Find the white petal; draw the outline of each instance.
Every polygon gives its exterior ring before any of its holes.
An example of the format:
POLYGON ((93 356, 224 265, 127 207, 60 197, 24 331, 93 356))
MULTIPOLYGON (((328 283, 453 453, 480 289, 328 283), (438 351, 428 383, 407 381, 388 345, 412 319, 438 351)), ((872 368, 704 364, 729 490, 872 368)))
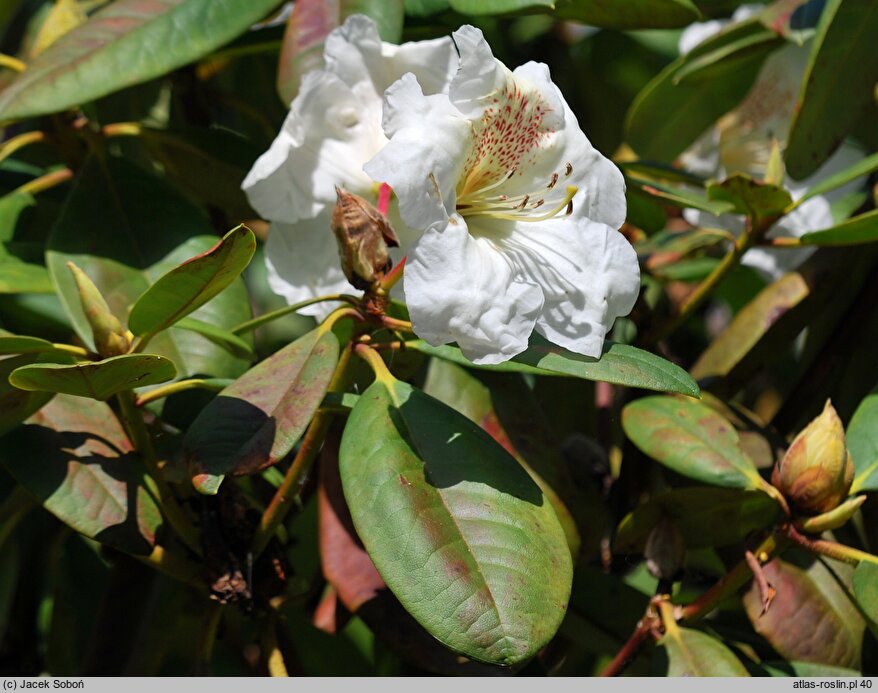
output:
POLYGON ((348 17, 342 26, 330 33, 325 42, 324 55, 327 70, 341 77, 350 85, 369 85, 379 98, 386 88, 405 73, 413 71, 427 93, 438 93, 447 90, 457 66, 457 54, 450 37, 406 43, 399 46, 381 41, 375 24, 369 17, 354 14, 348 17))
MULTIPOLYGON (((346 280, 340 266, 335 239, 330 229, 330 211, 325 212, 317 217, 292 224, 276 222, 271 225, 265 251, 269 285, 274 292, 286 299, 289 305, 320 296, 337 293, 359 293, 346 280)), ((321 303, 300 310, 304 314, 324 317, 338 304, 330 303, 321 303)))
POLYGON ((544 305, 535 328, 549 340, 571 351, 593 357, 600 356, 606 333, 611 329, 616 318, 630 313, 639 294, 640 276, 636 252, 622 234, 607 225, 583 219, 566 218, 538 224, 519 223, 507 238, 495 241, 511 261, 519 274, 541 287, 544 295, 544 305))
POLYGON ((280 133, 270 149, 258 159, 242 185, 255 209, 268 220, 290 222, 315 216, 335 201, 335 186, 340 185, 357 194, 370 194, 373 182, 359 169, 386 141, 380 126, 381 99, 377 97, 363 99, 338 77, 326 71, 314 71, 307 74, 280 133))
POLYGON ((418 229, 424 229, 435 223, 444 222, 453 211, 455 186, 464 163, 465 153, 470 143, 470 126, 468 121, 462 118, 445 95, 424 95, 414 75, 409 73, 392 85, 385 93, 384 126, 390 142, 364 166, 364 171, 375 181, 388 182, 398 197, 401 216, 408 225, 418 229))
POLYGON ((504 88, 507 82, 509 71, 502 63, 495 59, 488 44, 479 29, 467 25, 454 32, 452 36, 460 55, 459 68, 450 85, 449 94, 451 101, 465 117, 472 119, 480 118, 484 109, 484 101, 500 90, 504 88))
POLYGON ((458 55, 450 36, 437 39, 405 43, 398 46, 386 43, 383 44, 383 54, 386 59, 385 89, 402 75, 408 72, 414 73, 425 94, 447 93, 451 82, 458 68, 458 55))
POLYGON ((619 228, 626 218, 625 184, 621 171, 608 159, 593 147, 579 126, 577 118, 556 85, 552 82, 548 67, 541 63, 529 62, 513 71, 513 78, 520 89, 536 93, 549 111, 543 120, 543 126, 551 131, 541 140, 526 164, 520 185, 526 190, 540 190, 556 171, 562 175, 560 186, 575 185, 579 189, 573 201, 574 216, 583 217, 619 228), (572 165, 572 173, 569 177, 562 177, 568 164, 572 165))
POLYGON ((680 55, 685 55, 697 46, 713 36, 730 24, 743 21, 765 10, 765 6, 761 4, 745 4, 737 8, 730 19, 723 19, 709 20, 705 22, 697 22, 689 25, 682 33, 679 39, 678 47, 680 55))
POLYGON ((699 22, 693 23, 684 29, 680 36, 678 43, 678 50, 681 55, 687 54, 694 48, 718 33, 729 23, 729 20, 714 19, 703 22, 699 22))
POLYGON ((542 307, 541 291, 536 285, 516 279, 508 262, 487 240, 471 237, 461 217, 454 216, 446 227, 429 229, 418 241, 409 253, 404 278, 404 291, 415 333, 433 346, 456 342, 466 357, 475 363, 492 364, 504 361, 526 349, 536 318, 542 307))

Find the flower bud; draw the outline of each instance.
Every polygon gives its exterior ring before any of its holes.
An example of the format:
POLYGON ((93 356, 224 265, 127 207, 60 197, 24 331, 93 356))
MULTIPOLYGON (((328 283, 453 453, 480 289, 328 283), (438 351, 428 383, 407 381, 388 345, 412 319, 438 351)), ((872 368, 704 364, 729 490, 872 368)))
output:
POLYGON ((796 436, 783 458, 776 466, 772 475, 772 484, 777 487, 796 510, 809 515, 825 513, 833 509, 846 498, 852 484, 855 470, 846 445, 843 425, 831 404, 828 400, 823 412, 796 436))
POLYGON ((673 580, 682 568, 685 555, 685 543, 682 535, 673 520, 663 516, 653 528, 648 536, 644 551, 647 568, 652 575, 658 579, 673 580))
POLYGON ((351 284, 360 289, 367 290, 389 270, 392 263, 387 247, 398 247, 398 239, 388 220, 373 206, 361 197, 336 187, 337 201, 331 220, 331 227, 336 238, 343 271, 351 284))

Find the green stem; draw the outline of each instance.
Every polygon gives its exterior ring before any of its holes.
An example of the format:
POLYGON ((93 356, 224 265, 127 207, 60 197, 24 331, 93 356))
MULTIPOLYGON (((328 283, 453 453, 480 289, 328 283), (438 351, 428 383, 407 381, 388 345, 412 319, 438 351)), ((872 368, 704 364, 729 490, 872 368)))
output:
POLYGON ((198 531, 177 502, 158 466, 157 459, 149 432, 146 427, 141 411, 137 407, 134 392, 126 391, 116 394, 125 427, 131 437, 131 441, 143 460, 147 470, 145 481, 148 490, 160 500, 164 514, 172 528, 189 548, 199 555, 201 551, 198 531))
POLYGON ((24 72, 27 66, 26 63, 17 58, 14 57, 7 54, 0 53, 0 67, 4 67, 19 73, 24 72))
POLYGON ((211 602, 208 606, 203 618, 201 631, 199 635, 195 666, 195 674, 199 676, 207 676, 210 672, 210 666, 212 659, 220 622, 223 614, 223 606, 216 602, 211 602))
POLYGON ((2 547, 19 523, 36 504, 32 496, 23 487, 19 485, 6 497, 0 506, 0 547, 2 547))
POLYGON ((136 406, 142 407, 149 403, 169 396, 176 393, 192 389, 203 389, 216 392, 219 392, 233 381, 227 380, 210 381, 202 379, 186 379, 157 387, 136 399, 136 406))
POLYGON ((287 306, 267 313, 243 323, 231 329, 232 333, 238 335, 252 331, 269 322, 314 304, 331 301, 341 301, 356 305, 360 302, 356 297, 344 294, 334 294, 311 299, 287 306))
POLYGON ((68 168, 62 168, 43 175, 17 188, 15 192, 20 192, 32 194, 36 194, 57 186, 71 179, 74 175, 72 170, 68 168))
POLYGON ((78 346, 61 343, 52 343, 52 350, 68 353, 79 357, 88 358, 93 355, 87 350, 78 346))
POLYGON ((0 145, 0 163, 17 151, 33 143, 43 142, 48 139, 46 133, 39 131, 33 131, 20 134, 11 138, 0 145))
MULTIPOLYGON (((251 548, 254 558, 259 556, 266 547, 285 518, 298 496, 299 484, 310 469, 325 440, 334 412, 321 409, 316 413, 282 482, 262 516, 252 541, 251 548)), ((334 375, 329 387, 330 392, 338 391, 343 388, 352 351, 346 347, 342 353, 334 375)))
POLYGON ((722 281, 737 265, 744 253, 760 241, 775 220, 773 217, 760 220, 752 217, 747 220, 747 225, 744 231, 735 243, 732 249, 684 302, 677 314, 656 330, 650 341, 657 342, 665 338, 688 320, 691 316, 705 301, 722 281))
POLYGON ((200 589, 204 589, 204 583, 201 577, 201 567, 181 557, 166 551, 162 546, 156 545, 148 556, 132 556, 146 565, 178 581, 200 589))
POLYGON ((812 539, 798 532, 794 526, 790 525, 786 528, 786 535, 791 541, 813 553, 825 556, 854 565, 864 562, 878 564, 878 556, 849 546, 826 540, 812 539))

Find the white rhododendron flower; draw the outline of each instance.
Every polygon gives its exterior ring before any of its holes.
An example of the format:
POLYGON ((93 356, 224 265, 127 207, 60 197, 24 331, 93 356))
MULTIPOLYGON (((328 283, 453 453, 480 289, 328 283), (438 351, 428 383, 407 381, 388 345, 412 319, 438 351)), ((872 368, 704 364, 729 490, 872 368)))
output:
POLYGON ((614 319, 631 311, 639 290, 639 269, 635 251, 617 230, 627 214, 622 173, 590 144, 543 64, 530 62, 511 72, 493 56, 480 31, 466 25, 452 36, 460 54, 459 66, 447 93, 431 95, 419 76, 408 73, 386 91, 383 127, 390 141, 364 168, 374 181, 388 182, 397 196, 403 222, 422 233, 409 247, 404 279, 405 296, 415 333, 434 346, 456 341, 467 358, 482 364, 499 363, 526 349, 533 328, 553 342, 577 353, 597 357, 614 319))
MULTIPOLYGON (((327 36, 324 51, 325 68, 307 73, 282 128, 270 149, 257 160, 242 185, 253 207, 271 223, 266 252, 270 287, 291 304, 326 294, 354 291, 342 272, 330 226, 331 211, 336 201, 335 185, 375 202, 376 184, 362 171, 362 166, 387 143, 381 124, 383 91, 404 73, 415 73, 429 94, 446 90, 457 64, 457 56, 450 38, 409 43, 398 46, 380 41, 374 22, 361 15, 354 15, 327 36)), ((300 311, 321 317, 331 309, 323 302, 300 311)))
MULTIPOLYGON (((784 148, 809 57, 810 47, 790 44, 777 50, 767 58, 752 88, 744 100, 698 140, 680 159, 685 168, 708 178, 721 179, 736 173, 743 173, 760 179, 764 177, 774 141, 784 148)), ((794 237, 833 226, 831 203, 860 187, 861 181, 854 182, 806 201, 776 223, 768 233, 768 237, 794 237)), ((810 248, 791 249, 753 248, 745 254, 741 261, 772 279, 797 266, 815 250, 810 248)), ((809 178, 799 182, 787 177, 784 183, 794 200, 799 199, 818 182, 856 163, 864 155, 856 146, 842 144, 832 157, 809 178)), ((688 222, 701 227, 723 228, 739 235, 745 226, 742 215, 727 214, 718 217, 709 213, 690 209, 683 213, 688 222)), ((714 20, 692 25, 683 32, 679 43, 681 53, 687 52, 725 27, 729 21, 714 20)), ((765 9, 763 5, 744 5, 736 11, 731 21, 741 21, 765 9)))

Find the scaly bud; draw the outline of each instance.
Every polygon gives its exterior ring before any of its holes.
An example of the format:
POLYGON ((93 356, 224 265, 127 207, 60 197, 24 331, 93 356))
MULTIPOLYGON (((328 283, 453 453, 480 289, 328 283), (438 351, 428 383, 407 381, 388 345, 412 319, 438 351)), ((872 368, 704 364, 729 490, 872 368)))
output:
POLYGON ((783 458, 776 466, 772 475, 772 482, 783 494, 793 508, 807 515, 825 513, 837 507, 847 496, 853 480, 855 470, 846 445, 843 425, 831 403, 827 401, 823 412, 796 436, 783 458))
POLYGON ((80 301, 86 317, 92 329, 95 347, 99 355, 104 358, 116 356, 127 353, 130 343, 127 332, 120 322, 111 312, 105 300, 100 292, 84 271, 71 262, 66 263, 73 276, 80 296, 80 301))
POLYGON ((398 239, 388 220, 373 206, 361 197, 336 187, 337 201, 331 220, 331 227, 337 241, 343 271, 348 280, 357 288, 367 290, 390 269, 392 262, 387 248, 398 246, 398 239))
POLYGON ((673 580, 678 574, 682 568, 685 555, 685 543, 682 535, 673 520, 667 517, 663 516, 653 528, 648 536, 644 551, 647 567, 650 573, 658 579, 673 580))

